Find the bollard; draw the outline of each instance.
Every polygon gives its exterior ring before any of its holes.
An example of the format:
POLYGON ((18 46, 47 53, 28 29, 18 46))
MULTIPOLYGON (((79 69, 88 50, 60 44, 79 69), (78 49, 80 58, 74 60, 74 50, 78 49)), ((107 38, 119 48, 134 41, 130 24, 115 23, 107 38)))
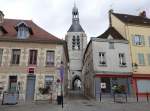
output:
POLYGON ((114 104, 115 102, 115 93, 113 94, 114 96, 114 104))
POLYGON ((149 102, 149 93, 148 92, 146 93, 147 97, 147 102, 149 102))
POLYGON ((125 93, 126 99, 126 104, 127 102, 127 93, 125 93))
POLYGON ((4 98, 4 91, 2 97, 2 101, 1 105, 5 105, 3 104, 4 98))
POLYGON ((138 98, 138 93, 136 91, 136 95, 137 101, 137 103, 139 99, 138 98))
POLYGON ((100 92, 100 103, 101 101, 101 96, 102 96, 100 92))

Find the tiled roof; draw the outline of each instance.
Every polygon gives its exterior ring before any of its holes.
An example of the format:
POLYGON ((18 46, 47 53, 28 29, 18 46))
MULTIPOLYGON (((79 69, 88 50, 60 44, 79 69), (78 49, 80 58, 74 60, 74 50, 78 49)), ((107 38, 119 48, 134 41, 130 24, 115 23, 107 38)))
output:
POLYGON ((112 13, 112 14, 122 21, 122 22, 127 23, 138 25, 145 25, 148 26, 146 25, 150 26, 150 19, 146 17, 140 16, 130 15, 126 14, 112 13))
MULTIPOLYGON (((52 41, 57 42, 61 42, 62 40, 54 36, 43 29, 37 25, 31 20, 27 20, 11 19, 4 19, 4 21, 1 25, 0 23, 1 28, 7 32, 5 33, 1 36, 0 35, 0 39, 5 40, 17 40, 17 30, 15 28, 18 23, 22 21, 25 22, 32 31, 32 34, 28 37, 30 38, 25 39, 26 42, 27 41, 42 41, 49 42, 47 41, 54 42, 52 41)), ((24 41, 24 40, 20 40, 20 41, 24 41)))
POLYGON ((113 38, 113 39, 118 40, 125 40, 125 38, 113 27, 109 27, 103 34, 97 37, 98 38, 107 39, 110 34, 113 38))

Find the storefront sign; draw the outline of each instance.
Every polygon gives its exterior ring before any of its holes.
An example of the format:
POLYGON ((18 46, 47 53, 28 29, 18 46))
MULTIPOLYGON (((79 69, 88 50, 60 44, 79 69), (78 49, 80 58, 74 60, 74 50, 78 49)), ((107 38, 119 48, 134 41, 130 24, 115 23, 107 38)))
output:
POLYGON ((106 89, 106 83, 101 83, 101 87, 102 89, 106 89))

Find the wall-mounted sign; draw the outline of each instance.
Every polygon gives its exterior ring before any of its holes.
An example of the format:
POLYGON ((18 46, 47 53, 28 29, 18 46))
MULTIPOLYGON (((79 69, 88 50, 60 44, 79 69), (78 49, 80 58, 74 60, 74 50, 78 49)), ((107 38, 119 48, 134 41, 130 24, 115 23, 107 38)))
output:
POLYGON ((102 89, 106 89, 106 83, 102 83, 100 84, 102 89))
POLYGON ((30 74, 34 74, 35 70, 35 68, 31 67, 33 68, 28 68, 28 73, 30 74))

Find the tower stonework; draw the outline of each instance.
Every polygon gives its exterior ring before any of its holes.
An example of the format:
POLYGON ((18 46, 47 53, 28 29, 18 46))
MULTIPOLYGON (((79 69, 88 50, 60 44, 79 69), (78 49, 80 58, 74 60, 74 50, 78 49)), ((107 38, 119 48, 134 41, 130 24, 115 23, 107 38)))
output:
POLYGON ((70 64, 69 63, 70 67, 70 73, 68 79, 69 77, 69 84, 71 89, 75 88, 74 87, 74 83, 76 79, 83 81, 81 79, 82 66, 83 54, 87 44, 87 37, 83 29, 80 24, 79 18, 79 14, 78 9, 74 4, 74 6, 72 10, 72 24, 68 31, 67 32, 67 36, 66 34, 65 40, 67 41, 68 47, 69 56, 70 64))

